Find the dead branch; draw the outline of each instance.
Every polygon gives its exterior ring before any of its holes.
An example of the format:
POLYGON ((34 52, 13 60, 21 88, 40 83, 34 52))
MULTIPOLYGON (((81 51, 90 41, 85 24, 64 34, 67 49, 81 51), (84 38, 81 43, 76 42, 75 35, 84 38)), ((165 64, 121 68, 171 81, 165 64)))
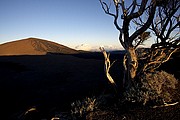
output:
POLYGON ((103 47, 100 47, 100 49, 104 56, 105 60, 105 72, 108 79, 111 84, 116 85, 114 81, 109 72, 110 69, 112 65, 115 61, 111 64, 109 57, 110 55, 111 54, 107 54, 107 53, 103 47))
POLYGON ((111 64, 110 59, 109 60, 110 55, 111 54, 107 53, 103 47, 98 48, 100 49, 104 56, 105 60, 105 64, 104 69, 105 67, 105 73, 107 78, 112 85, 114 89, 116 94, 118 94, 117 90, 117 86, 115 82, 111 76, 109 72, 110 70, 110 69, 114 63, 115 61, 111 64))
POLYGON ((153 106, 153 108, 163 107, 172 106, 178 104, 180 102, 177 102, 169 104, 167 103, 162 104, 164 105, 157 106, 153 106))
POLYGON ((178 49, 178 48, 171 50, 172 49, 167 50, 167 48, 163 49, 157 49, 151 53, 151 55, 148 63, 144 65, 143 70, 143 72, 149 70, 150 68, 150 71, 154 71, 155 69, 159 68, 161 64, 167 62, 169 60, 173 53, 175 53, 178 49))

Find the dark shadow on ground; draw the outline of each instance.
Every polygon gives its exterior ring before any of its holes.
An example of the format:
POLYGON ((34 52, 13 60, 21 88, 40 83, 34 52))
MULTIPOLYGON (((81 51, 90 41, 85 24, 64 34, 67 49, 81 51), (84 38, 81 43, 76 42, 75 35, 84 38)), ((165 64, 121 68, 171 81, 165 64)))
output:
MULTIPOLYGON (((95 96, 112 90, 108 82, 104 73, 104 59, 102 54, 97 52, 98 53, 88 53, 68 55, 50 54, 42 56, 0 56, 0 86, 1 104, 2 114, 1 118, 5 117, 12 120, 21 114, 28 109, 34 106, 38 108, 41 112, 40 116, 43 116, 44 118, 48 118, 48 113, 58 110, 63 111, 69 110, 71 103, 76 100, 81 99, 87 96, 95 96)), ((121 80, 118 79, 122 77, 122 72, 123 68, 122 63, 123 54, 111 54, 110 57, 111 61, 117 60, 114 65, 110 71, 115 80, 121 87, 121 80)), ((179 80, 180 72, 179 74, 180 69, 177 67, 180 57, 175 58, 175 57, 159 68, 175 75, 179 80)))

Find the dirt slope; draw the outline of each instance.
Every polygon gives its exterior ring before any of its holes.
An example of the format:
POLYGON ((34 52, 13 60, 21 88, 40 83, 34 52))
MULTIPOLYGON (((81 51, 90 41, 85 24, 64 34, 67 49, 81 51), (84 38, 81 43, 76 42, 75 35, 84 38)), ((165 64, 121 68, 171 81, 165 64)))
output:
POLYGON ((49 53, 64 54, 75 54, 79 52, 75 50, 70 48, 57 43, 41 39, 33 38, 26 38, 28 39, 24 39, 15 41, 2 44, 0 44, 0 56, 17 55, 44 55, 49 53))

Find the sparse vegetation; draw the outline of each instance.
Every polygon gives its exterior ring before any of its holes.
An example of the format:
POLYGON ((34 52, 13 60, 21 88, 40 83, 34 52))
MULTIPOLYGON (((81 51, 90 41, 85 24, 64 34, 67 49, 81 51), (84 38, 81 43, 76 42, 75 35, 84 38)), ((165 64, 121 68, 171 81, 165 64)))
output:
MULTIPOLYGON (((121 101, 116 101, 116 107, 121 107, 119 105, 120 103, 124 104, 124 101, 128 101, 138 103, 142 103, 144 106, 151 102, 151 105, 166 105, 170 102, 174 102, 173 98, 175 94, 176 86, 178 82, 174 76, 164 71, 157 71, 161 64, 167 62, 173 54, 179 49, 180 43, 180 38, 178 34, 177 30, 180 24, 179 15, 177 12, 180 6, 180 0, 169 0, 165 1, 157 0, 142 0, 139 4, 139 1, 135 0, 131 1, 131 3, 127 3, 127 1, 121 0, 110 0, 109 4, 104 0, 99 0, 103 10, 108 15, 112 16, 114 19, 114 24, 116 28, 119 32, 119 40, 121 44, 124 48, 126 52, 124 56, 123 62, 124 70, 124 77, 119 79, 123 82, 123 91, 118 91, 117 85, 110 73, 110 69, 113 64, 110 60, 110 54, 105 51, 104 48, 100 48, 100 49, 104 56, 105 60, 104 66, 105 70, 105 74, 110 83, 113 87, 115 89, 116 95, 114 99, 118 99, 121 101), (151 47, 147 50, 136 49, 145 41, 151 37, 152 32, 157 41, 151 45, 151 47), (136 31, 131 34, 129 29, 132 24, 136 27, 136 31), (111 11, 111 8, 114 8, 115 13, 111 11), (117 21, 121 19, 122 20, 122 25, 120 25, 121 22, 117 21), (146 20, 141 18, 146 17, 146 20), (111 6, 113 3, 113 7, 111 6)), ((79 116, 82 116, 84 111, 85 112, 89 111, 89 103, 93 103, 89 98, 88 102, 77 102, 72 106, 75 107, 73 113, 79 114, 79 116)))
MULTIPOLYGON (((134 119, 146 120, 159 119, 166 118, 167 115, 169 119, 175 119, 179 118, 179 109, 180 105, 179 103, 175 105, 180 100, 179 91, 180 86, 176 86, 177 90, 174 98, 173 92, 174 88, 172 86, 177 82, 167 83, 169 90, 171 96, 172 102, 168 102, 165 104, 159 99, 161 103, 155 104, 157 107, 154 108, 148 107, 151 100, 147 99, 145 106, 142 105, 144 101, 142 99, 140 104, 136 104, 139 102, 132 102, 134 99, 129 102, 123 102, 122 99, 117 98, 116 94, 112 94, 113 89, 109 88, 107 82, 104 78, 105 74, 103 76, 103 66, 104 60, 101 53, 97 55, 102 59, 98 59, 90 57, 85 59, 83 57, 77 57, 70 55, 63 55, 29 56, 24 56, 2 57, 0 58, 1 68, 0 66, 1 75, 1 79, 4 80, 1 85, 2 99, 4 103, 2 107, 4 111, 4 117, 5 116, 12 120, 19 118, 18 120, 23 120, 24 117, 26 120, 33 119, 44 119, 48 120, 52 119, 72 120, 73 118, 70 110, 76 110, 71 107, 72 100, 82 102, 78 105, 80 109, 82 105, 86 106, 82 115, 82 118, 77 111, 76 118, 79 119, 84 119, 88 120, 95 119, 101 120, 134 119), (20 69, 15 66, 8 67, 10 63, 15 63, 19 65, 23 65, 26 69, 22 69, 20 73, 13 71, 15 70, 20 69), (86 112, 87 108, 94 99, 96 104, 94 110, 90 112, 86 112), (85 97, 90 98, 91 99, 89 103, 85 103, 84 100, 88 101, 85 97), (98 96, 96 97, 88 97, 87 93, 88 94, 98 96), (78 79, 83 72, 82 78, 87 80, 78 79), (36 107, 36 111, 32 111, 32 106, 36 107), (92 70, 90 76, 88 76, 90 71, 88 70, 92 70), (85 66, 90 69, 84 69, 84 65, 85 66), (34 80, 30 85, 29 83, 33 79, 34 80), (32 74, 37 73, 35 77, 32 74), (5 94, 2 92, 8 93, 8 96, 5 94), (48 67, 47 63, 51 63, 48 67), (73 68, 69 69, 73 64, 73 68), (33 91, 29 88, 33 87, 33 91), (23 114, 28 110, 27 114, 23 114), (15 102, 12 101, 12 97, 13 99, 15 102), (33 76, 26 76, 31 75, 33 76), (163 107, 168 106, 170 107, 163 107)), ((172 74, 173 72, 178 79, 179 77, 179 68, 171 69, 171 66, 178 66, 179 59, 178 54, 171 61, 167 62, 162 70, 169 70, 172 74)), ((152 73, 147 71, 146 74, 141 74, 141 79, 147 85, 146 79, 150 79, 156 72, 158 78, 162 77, 165 78, 165 75, 170 76, 169 80, 174 77, 162 71, 155 71, 152 73)), ((117 63, 122 63, 122 60, 117 60, 112 67, 109 72, 113 73, 116 68, 117 63)), ((142 90, 141 85, 138 81, 139 89, 142 90)), ((119 96, 121 97, 123 91, 119 91, 119 96)), ((111 54, 110 59, 113 59, 113 54, 111 54)), ((137 95, 141 93, 134 91, 137 95)), ((161 79, 159 82, 162 83, 161 79)), ((160 87, 164 88, 163 85, 160 87)), ((115 81, 119 79, 115 79, 115 81)))
MULTIPOLYGON (((172 54, 176 52, 180 47, 180 38, 177 31, 179 28, 180 22, 179 15, 178 11, 180 7, 180 0, 169 0, 165 1, 157 0, 158 1, 150 0, 143 0, 140 2, 136 0, 131 1, 131 3, 127 3, 127 1, 121 0, 113 0, 109 2, 103 0, 99 0, 103 10, 108 15, 112 16, 114 19, 114 24, 116 28, 119 32, 119 40, 121 44, 124 48, 126 52, 124 56, 123 62, 124 70, 124 77, 119 79, 123 82, 123 91, 117 94, 124 94, 120 97, 121 102, 128 101, 137 103, 141 103, 146 106, 148 102, 151 105, 164 105, 168 106, 168 102, 174 102, 174 96, 176 92, 178 81, 174 76, 164 71, 157 71, 161 64, 167 62, 171 58, 172 54), (146 49, 139 49, 138 46, 151 37, 151 32, 156 39, 156 42, 152 44, 150 48, 146 49), (136 32, 130 33, 129 29, 133 23, 136 28, 136 32), (111 11, 112 7, 114 10, 114 12, 111 11), (146 17, 146 20, 141 18, 146 17), (122 23, 118 21, 121 19, 122 23)), ((109 72, 112 65, 109 58, 110 54, 107 53, 104 48, 100 48, 100 49, 104 55, 105 61, 105 71, 107 78, 116 90, 116 83, 112 77, 109 72)), ((170 105, 175 105, 177 102, 170 105)))
POLYGON ((95 111, 98 107, 98 103, 96 98, 94 97, 91 98, 87 97, 83 100, 81 102, 80 100, 76 101, 71 104, 72 110, 71 108, 71 113, 74 119, 78 119, 82 118, 80 119, 84 118, 85 120, 86 116, 87 115, 91 112, 95 111))
MULTIPOLYGON (((178 80, 173 75, 157 69, 164 63, 167 62, 176 51, 180 50, 180 38, 177 31, 180 25, 179 15, 177 12, 180 7, 180 0, 142 0, 141 2, 134 0, 127 6, 124 0, 109 0, 111 1, 109 5, 102 0, 99 0, 105 13, 113 17, 115 26, 119 32, 119 41, 124 48, 126 53, 122 62, 123 66, 124 74, 119 80, 123 84, 119 86, 111 74, 111 68, 113 64, 110 60, 110 54, 106 52, 104 48, 101 48, 105 59, 104 64, 106 77, 115 90, 115 94, 109 94, 106 96, 103 92, 107 90, 109 92, 105 87, 97 89, 100 90, 105 90, 97 97, 87 97, 82 100, 77 100, 71 104, 71 107, 68 113, 59 112, 55 114, 56 110, 52 109, 53 106, 58 104, 61 108, 68 106, 64 104, 78 94, 82 97, 87 92, 91 91, 96 91, 96 87, 102 87, 99 81, 103 79, 104 75, 98 77, 99 72, 103 74, 103 68, 98 70, 103 66, 103 60, 90 60, 70 55, 61 55, 61 56, 50 54, 51 60, 48 55, 41 58, 41 56, 35 61, 32 56, 17 57, 14 61, 21 61, 25 67, 30 69, 22 69, 21 73, 16 72, 19 68, 17 70, 16 66, 7 67, 7 62, 0 62, 5 66, 0 69, 4 80, 5 86, 2 87, 1 92, 8 91, 9 96, 7 96, 2 93, 3 102, 5 103, 13 98, 17 100, 11 101, 7 104, 4 104, 3 109, 7 107, 12 108, 11 114, 14 114, 9 118, 17 118, 18 114, 22 119, 26 118, 30 120, 33 115, 37 118, 45 119, 51 118, 52 120, 59 119, 91 120, 95 118, 99 120, 115 120, 120 119, 124 120, 135 119, 147 119, 151 120, 155 118, 160 119, 162 115, 169 118, 179 118, 179 110, 180 106, 178 103, 180 99, 179 94, 178 80), (149 38, 151 33, 153 33, 156 40, 149 49, 141 49, 137 47, 149 38), (16 108, 17 106, 22 104, 27 108, 27 104, 36 104, 37 106, 27 110, 26 112, 21 112, 22 109, 16 108), (131 34, 129 30, 131 24, 135 24, 136 30, 131 34), (157 107, 171 106, 170 109, 165 108, 155 110, 157 107), (50 110, 43 111, 44 107, 47 103, 50 110), (115 13, 111 13, 110 8, 114 8, 115 13), (119 18, 123 21, 121 26, 119 24, 119 18), (153 112, 155 117, 148 118, 153 112), (50 105, 49 101, 53 102, 56 101, 56 103, 50 105), (47 112, 52 114, 48 116, 45 116, 47 112), (37 104, 42 107, 39 111, 37 104), (171 113, 171 117, 167 115, 170 111, 171 113), (120 86, 124 88, 121 89, 117 88, 120 86), (46 63, 50 63, 51 68, 46 63), (33 91, 28 89, 33 87, 33 91), (45 113, 40 114, 41 110, 45 113), (26 95, 26 99, 22 97, 26 95), (32 80, 36 82, 32 83, 31 84, 32 80), (14 83, 15 83, 11 85, 8 83, 14 83), (114 7, 111 7, 113 3, 114 7), (29 67, 28 65, 34 65, 29 67), (14 67, 16 71, 14 73, 14 67), (23 82, 20 84, 17 82, 23 82), (81 89, 78 87, 81 85, 81 89)), ((34 42, 38 45, 35 50, 48 50, 49 52, 56 51, 61 51, 58 46, 49 44, 44 40, 40 45, 38 40, 34 42)), ((9 115, 9 110, 5 112, 9 115)), ((9 60, 7 57, 4 61, 9 60)), ((73 53, 77 51, 72 50, 73 53)))
POLYGON ((124 48, 126 52, 123 63, 124 67, 124 75, 123 80, 125 89, 130 89, 134 85, 133 81, 146 71, 154 71, 163 63, 169 60, 172 54, 178 50, 180 45, 180 38, 177 31, 179 28, 180 23, 178 11, 180 6, 180 0, 168 0, 164 2, 160 0, 155 1, 153 0, 143 0, 139 2, 135 0, 131 1, 131 3, 127 3, 127 1, 121 0, 112 0, 109 4, 104 0, 99 0, 103 10, 108 15, 112 16, 114 19, 114 24, 116 28, 119 32, 119 40, 121 44, 124 48), (138 46, 148 39, 149 39, 151 35, 149 31, 154 32, 153 36, 156 38, 156 42, 152 44, 149 52, 144 52, 145 55, 140 55, 144 57, 138 56, 138 52, 137 50, 138 46), (137 30, 132 33, 130 33, 129 29, 132 24, 137 30), (140 63, 140 60, 144 60, 143 63, 140 63), (122 24, 118 21, 122 19, 122 24), (113 8, 115 12, 110 11, 113 8), (146 20, 141 18, 146 17, 146 20), (110 6, 113 4, 113 7, 110 6))
POLYGON ((132 87, 130 90, 125 92, 124 97, 126 100, 136 102, 140 102, 144 104, 144 106, 147 102, 151 102, 154 101, 156 104, 159 103, 163 104, 168 102, 172 102, 173 100, 173 98, 176 93, 176 89, 178 89, 176 86, 178 82, 174 76, 164 71, 157 71, 153 73, 151 73, 143 74, 140 79, 142 80, 139 83, 135 83, 135 87, 132 87))

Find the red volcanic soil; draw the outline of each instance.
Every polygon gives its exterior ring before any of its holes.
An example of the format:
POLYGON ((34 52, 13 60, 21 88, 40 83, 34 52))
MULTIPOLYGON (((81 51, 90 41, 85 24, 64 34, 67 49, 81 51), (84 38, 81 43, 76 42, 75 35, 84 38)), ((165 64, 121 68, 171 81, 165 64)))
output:
POLYGON ((45 40, 34 38, 26 38, 28 39, 19 40, 2 44, 0 44, 0 56, 17 55, 45 55, 49 53, 66 54, 75 54, 79 52, 75 50, 65 46, 61 45, 57 43, 45 40))

